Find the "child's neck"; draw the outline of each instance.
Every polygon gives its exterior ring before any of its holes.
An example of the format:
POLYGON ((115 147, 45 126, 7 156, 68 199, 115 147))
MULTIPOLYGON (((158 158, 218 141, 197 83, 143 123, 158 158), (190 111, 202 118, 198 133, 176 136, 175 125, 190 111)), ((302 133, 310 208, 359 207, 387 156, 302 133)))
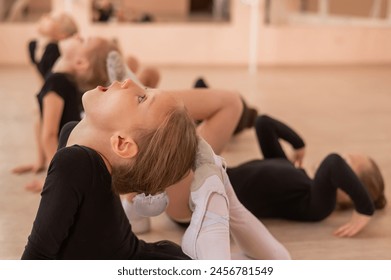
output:
POLYGON ((112 172, 112 166, 110 158, 111 158, 111 153, 107 149, 110 145, 104 139, 108 139, 107 135, 102 134, 101 132, 94 129, 89 125, 87 119, 82 119, 74 128, 70 134, 67 143, 67 147, 75 145, 79 145, 88 147, 96 151, 102 158, 107 168, 110 173, 112 172))
POLYGON ((57 72, 73 74, 74 73, 73 68, 69 62, 65 60, 60 57, 56 62, 53 67, 53 71, 54 73, 57 72))

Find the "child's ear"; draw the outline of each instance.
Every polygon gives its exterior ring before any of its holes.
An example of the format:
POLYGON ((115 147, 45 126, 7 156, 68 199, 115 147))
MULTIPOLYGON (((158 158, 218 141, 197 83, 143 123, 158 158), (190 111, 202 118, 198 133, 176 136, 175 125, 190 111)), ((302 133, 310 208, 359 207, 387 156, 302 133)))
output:
POLYGON ((122 137, 119 135, 114 135, 110 138, 111 146, 112 148, 115 153, 122 158, 132 158, 136 156, 138 152, 138 147, 134 140, 132 138, 128 137, 122 137))

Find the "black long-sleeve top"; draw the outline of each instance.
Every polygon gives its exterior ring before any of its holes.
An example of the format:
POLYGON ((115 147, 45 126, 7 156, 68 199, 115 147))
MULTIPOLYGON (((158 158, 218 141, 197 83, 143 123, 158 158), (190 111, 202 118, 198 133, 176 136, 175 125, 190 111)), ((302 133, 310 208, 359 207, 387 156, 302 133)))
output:
POLYGON ((22 259, 131 259, 137 250, 139 241, 132 232, 129 222, 122 208, 119 196, 114 194, 111 189, 111 177, 101 157, 94 151, 88 148, 80 146, 73 146, 60 149, 54 157, 51 163, 41 196, 41 202, 22 259))
POLYGON ((239 199, 253 214, 259 217, 269 217, 312 221, 324 219, 336 208, 336 191, 338 187, 350 196, 357 212, 371 216, 374 212, 374 206, 368 192, 345 161, 338 154, 330 154, 323 160, 316 173, 314 178, 310 178, 303 169, 296 168, 286 157, 277 139, 283 139, 287 141, 296 149, 304 147, 304 142, 298 134, 285 124, 268 116, 259 116, 256 123, 256 131, 260 147, 264 155, 264 159, 250 161, 227 169, 230 180, 239 199))
POLYGON ((57 42, 49 42, 45 47, 44 53, 42 55, 41 59, 38 61, 36 57, 36 53, 37 41, 33 40, 29 42, 28 47, 29 55, 31 63, 35 65, 37 69, 41 76, 45 79, 47 75, 51 72, 53 66, 57 60, 60 56, 60 51, 57 42))

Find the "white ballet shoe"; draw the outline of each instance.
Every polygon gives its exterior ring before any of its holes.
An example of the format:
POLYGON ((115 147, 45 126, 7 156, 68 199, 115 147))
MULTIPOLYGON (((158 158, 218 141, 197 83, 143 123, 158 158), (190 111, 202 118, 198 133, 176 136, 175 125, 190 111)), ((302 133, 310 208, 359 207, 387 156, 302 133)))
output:
POLYGON ((222 182, 222 177, 221 168, 215 164, 214 153, 210 146, 202 139, 200 139, 196 159, 196 169, 194 173, 194 179, 191 186, 190 203, 190 207, 193 212, 190 224, 185 233, 182 240, 182 248, 183 252, 193 259, 230 259, 229 229, 228 200, 225 193, 224 186, 222 182), (222 197, 223 201, 221 207, 216 210, 216 212, 221 212, 221 215, 207 210, 209 200, 213 199, 212 195, 218 195, 222 197), (209 234, 210 239, 204 238, 200 242, 200 235, 203 229, 209 234), (216 242, 222 242, 216 249, 216 242))
POLYGON ((138 215, 134 209, 134 207, 133 203, 128 201, 127 199, 123 199, 122 201, 122 205, 124 209, 124 211, 131 225, 133 233, 137 234, 141 234, 149 232, 151 227, 150 219, 149 217, 145 217, 138 215))
MULTIPOLYGON (((227 233, 228 239, 228 249, 229 247, 229 224, 228 207, 225 215, 218 215, 207 210, 208 201, 211 196, 216 193, 224 197, 226 206, 228 201, 225 196, 223 185, 220 178, 216 175, 208 176, 204 181, 202 185, 196 190, 191 192, 190 205, 193 211, 190 224, 184 234, 182 241, 182 248, 183 252, 193 259, 205 259, 205 254, 200 254, 200 250, 205 252, 205 248, 213 248, 213 252, 217 254, 216 259, 222 259, 226 254, 222 251, 217 252, 218 250, 214 244, 199 244, 199 238, 201 230, 215 224, 219 223, 227 233)), ((213 259, 215 255, 206 254, 207 259, 213 259)))
POLYGON ((116 51, 110 51, 107 57, 106 62, 106 66, 109 79, 110 84, 111 83, 115 81, 119 81, 121 82, 127 79, 130 79, 137 84, 142 87, 144 87, 137 77, 133 71, 131 71, 124 61, 120 53, 116 51))

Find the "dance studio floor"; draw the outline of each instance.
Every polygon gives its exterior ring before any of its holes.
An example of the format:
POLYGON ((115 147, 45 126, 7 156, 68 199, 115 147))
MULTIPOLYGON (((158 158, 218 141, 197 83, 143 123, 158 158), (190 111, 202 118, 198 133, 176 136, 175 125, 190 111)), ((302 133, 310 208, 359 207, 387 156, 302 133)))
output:
MULTIPOLYGON (((388 201, 391 201, 391 116, 391 66, 345 67, 261 67, 256 75, 249 75, 245 67, 160 67, 162 78, 160 87, 166 89, 189 88, 197 76, 203 75, 211 87, 236 90, 241 92, 245 99, 262 113, 273 115, 288 123, 303 136, 307 144, 307 154, 304 164, 311 171, 317 163, 330 152, 361 152, 371 155, 378 163, 383 172, 386 183, 388 201)), ((35 159, 35 148, 33 129, 33 119, 37 112, 35 94, 39 88, 40 82, 31 68, 26 66, 0 66, 0 255, 0 259, 19 259, 22 253, 34 219, 40 198, 39 194, 26 192, 23 186, 35 177, 31 174, 18 176, 8 172, 12 167, 25 163, 32 163, 35 159)), ((271 219, 262 220, 268 228, 286 247, 294 259, 391 259, 391 219, 390 206, 384 210, 377 212, 366 229, 356 237, 349 239, 343 239, 332 236, 332 231, 349 220, 350 212, 336 212, 324 221, 316 223, 302 223, 271 219)), ((261 157, 256 142, 253 130, 248 130, 231 140, 223 154, 230 166, 247 160, 261 157)), ((173 223, 164 214, 152 220, 152 232, 138 236, 148 241, 167 239, 180 243, 183 230, 173 223)), ((233 244, 232 251, 237 252, 237 248, 233 244)))

